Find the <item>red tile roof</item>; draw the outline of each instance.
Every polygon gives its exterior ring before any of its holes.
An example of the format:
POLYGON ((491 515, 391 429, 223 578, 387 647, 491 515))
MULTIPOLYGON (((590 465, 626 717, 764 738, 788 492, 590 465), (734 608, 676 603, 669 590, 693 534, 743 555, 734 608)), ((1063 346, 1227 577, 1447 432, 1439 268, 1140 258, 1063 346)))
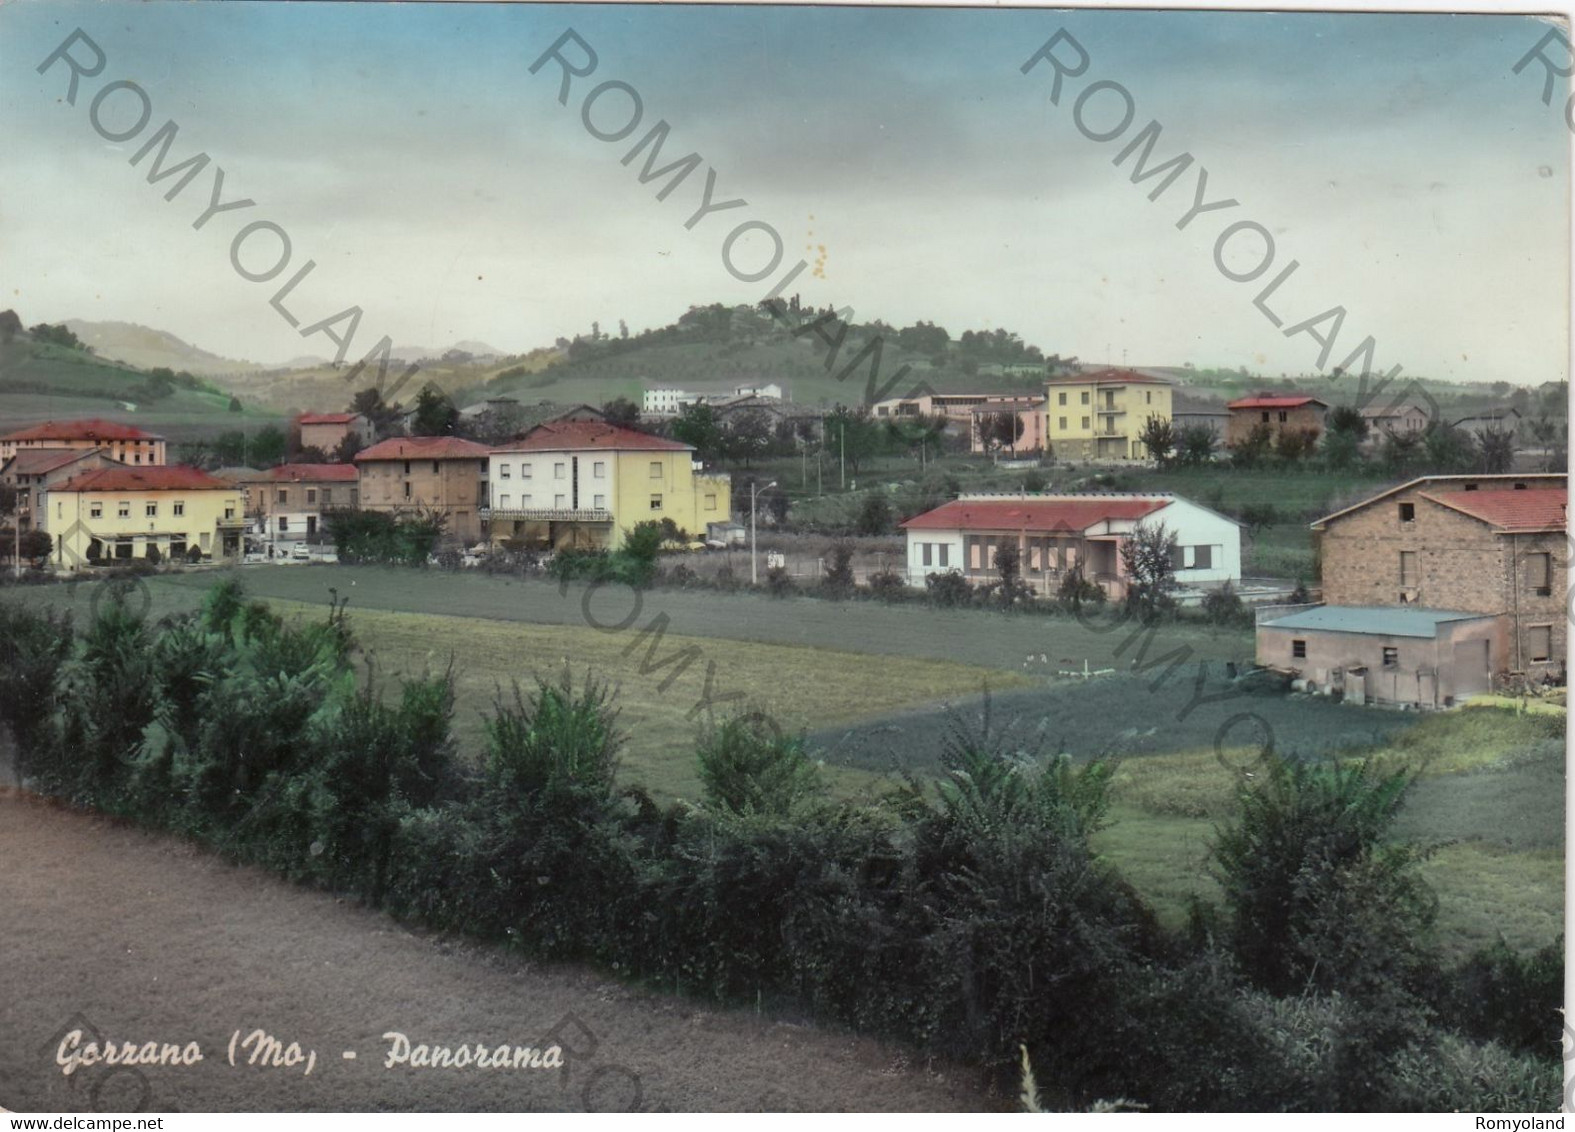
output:
POLYGON ((267 470, 258 478, 276 482, 356 482, 360 473, 353 464, 321 464, 303 463, 282 465, 267 470))
POLYGON ((160 440, 164 438, 118 422, 96 419, 66 421, 48 421, 0 437, 0 441, 8 442, 28 440, 160 440))
POLYGON ((359 452, 354 458, 356 463, 383 460, 433 459, 486 459, 490 454, 488 447, 457 437, 399 437, 385 440, 359 452))
POLYGON ((582 449, 666 451, 692 451, 691 446, 646 433, 598 421, 549 421, 532 428, 522 438, 494 448, 496 452, 559 451, 582 449))
POLYGON ((1420 492, 1423 497, 1487 523, 1497 529, 1505 531, 1561 531, 1566 529, 1567 492, 1561 489, 1529 488, 1522 490, 1498 490, 1420 492))
POLYGON ((354 421, 360 414, 347 412, 345 413, 302 413, 298 419, 299 425, 342 424, 348 424, 354 421))
POLYGON ((91 470, 81 474, 52 489, 55 492, 129 492, 175 490, 236 490, 233 485, 217 478, 200 469, 182 465, 137 467, 121 466, 91 470))
POLYGON ((1110 496, 1090 495, 1079 497, 1060 497, 987 500, 961 499, 952 501, 901 524, 903 528, 913 530, 1004 530, 1046 532, 1083 531, 1105 520, 1137 520, 1163 508, 1174 500, 1166 497, 1110 496))
POLYGON ((1164 379, 1143 374, 1128 369, 1106 368, 1097 371, 1049 378, 1047 384, 1053 385, 1072 384, 1139 384, 1172 385, 1173 383, 1164 379))
POLYGON ((1326 403, 1314 397, 1303 395, 1269 395, 1243 398, 1229 402, 1226 407, 1230 409, 1289 409, 1311 404, 1327 407, 1326 403))
POLYGON ((80 449, 37 448, 19 450, 15 456, 3 466, 7 472, 18 475, 43 475, 77 461, 90 458, 97 454, 96 450, 80 449))

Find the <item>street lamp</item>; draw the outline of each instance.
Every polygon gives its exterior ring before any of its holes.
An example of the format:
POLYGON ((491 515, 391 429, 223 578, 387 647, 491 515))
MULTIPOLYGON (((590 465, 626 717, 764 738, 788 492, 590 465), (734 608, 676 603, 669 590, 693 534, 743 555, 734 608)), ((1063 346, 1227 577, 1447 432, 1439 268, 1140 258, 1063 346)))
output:
MULTIPOLYGON (((758 563, 756 549, 756 528, 757 524, 756 515, 756 506, 758 486, 755 481, 751 481, 750 541, 751 557, 751 585, 758 585, 758 563)), ((767 490, 777 486, 775 480, 765 486, 767 490)))

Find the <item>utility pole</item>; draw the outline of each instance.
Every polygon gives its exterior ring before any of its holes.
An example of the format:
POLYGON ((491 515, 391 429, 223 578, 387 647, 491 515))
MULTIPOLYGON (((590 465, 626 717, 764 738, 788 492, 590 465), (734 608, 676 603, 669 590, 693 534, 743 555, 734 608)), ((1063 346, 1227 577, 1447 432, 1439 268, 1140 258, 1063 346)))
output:
POLYGON ((839 433, 840 467, 841 490, 846 491, 846 470, 845 447, 845 435, 846 419, 841 422, 839 433))
MULTIPOLYGON (((751 496, 750 527, 751 574, 751 585, 758 585, 758 561, 756 549, 757 507, 757 483, 753 479, 750 486, 751 496)), ((776 480, 766 485, 767 490, 776 487, 776 480)))

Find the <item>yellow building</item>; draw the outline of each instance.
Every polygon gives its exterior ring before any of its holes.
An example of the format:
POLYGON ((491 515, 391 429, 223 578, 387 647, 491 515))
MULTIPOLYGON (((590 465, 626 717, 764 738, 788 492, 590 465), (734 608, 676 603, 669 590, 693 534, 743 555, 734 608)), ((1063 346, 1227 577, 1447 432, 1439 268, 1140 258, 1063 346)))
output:
POLYGON ((119 467, 91 470, 47 490, 40 502, 41 525, 54 541, 53 561, 58 568, 75 569, 98 560, 117 561, 148 557, 154 547, 162 560, 185 558, 194 547, 203 559, 224 560, 239 557, 245 521, 242 490, 201 470, 187 466, 119 467))
POLYGON ((37 449, 70 449, 103 451, 113 460, 132 466, 163 466, 166 462, 167 445, 164 437, 118 422, 96 419, 82 419, 65 421, 49 421, 0 436, 0 464, 21 453, 37 449))
POLYGON ((1141 460, 1151 456, 1139 437, 1148 419, 1156 417, 1168 422, 1172 416, 1172 387, 1169 382, 1128 370, 1106 369, 1094 372, 1052 378, 1047 382, 1046 435, 1052 456, 1064 460, 1141 460))
POLYGON ((668 519, 691 537, 704 538, 708 523, 729 521, 731 511, 730 479, 724 475, 706 475, 699 469, 692 446, 599 421, 555 421, 539 425, 519 439, 493 449, 489 479, 490 529, 492 540, 519 539, 540 547, 617 549, 630 529, 641 522, 668 519))

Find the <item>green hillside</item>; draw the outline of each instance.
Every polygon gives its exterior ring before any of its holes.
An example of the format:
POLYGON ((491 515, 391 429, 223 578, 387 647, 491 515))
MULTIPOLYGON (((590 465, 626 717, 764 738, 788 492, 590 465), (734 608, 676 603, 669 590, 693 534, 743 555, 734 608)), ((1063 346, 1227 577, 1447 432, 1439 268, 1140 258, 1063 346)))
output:
POLYGON ((50 419, 93 417, 121 421, 157 432, 177 441, 228 429, 280 421, 280 415, 245 406, 239 413, 230 411, 231 396, 202 379, 188 378, 175 383, 162 382, 148 373, 76 349, 22 336, 0 346, 0 427, 11 429, 50 419))

